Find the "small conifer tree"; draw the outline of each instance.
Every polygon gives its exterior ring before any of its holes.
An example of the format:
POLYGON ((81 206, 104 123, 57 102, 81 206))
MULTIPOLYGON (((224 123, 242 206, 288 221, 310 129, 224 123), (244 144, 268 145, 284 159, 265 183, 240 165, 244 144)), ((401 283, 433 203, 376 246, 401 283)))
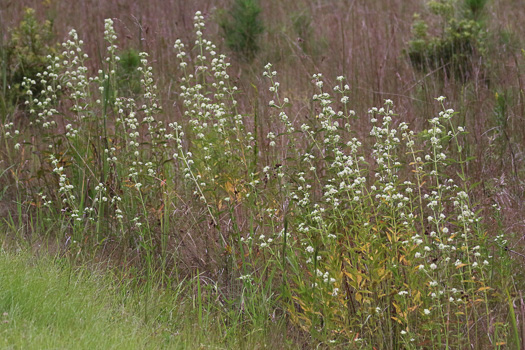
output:
POLYGON ((259 49, 258 40, 259 36, 263 33, 264 29, 260 16, 261 10, 258 0, 234 0, 231 7, 228 11, 220 13, 219 20, 219 24, 222 30, 226 45, 232 51, 242 60, 249 62, 254 59, 259 49))

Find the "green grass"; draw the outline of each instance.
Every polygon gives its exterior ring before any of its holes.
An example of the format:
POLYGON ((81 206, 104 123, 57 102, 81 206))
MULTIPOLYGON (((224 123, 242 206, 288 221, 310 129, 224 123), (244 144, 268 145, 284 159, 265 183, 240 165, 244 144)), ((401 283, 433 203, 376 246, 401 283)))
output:
POLYGON ((142 317, 124 303, 118 295, 106 276, 80 269, 73 269, 65 264, 60 264, 48 258, 40 260, 21 254, 16 255, 3 252, 0 258, 0 309, 2 316, 0 331, 0 348, 7 349, 130 349, 159 348, 163 345, 162 338, 155 336, 151 325, 144 324, 142 317))
POLYGON ((75 267, 65 258, 35 257, 25 253, 9 253, 2 250, 0 257, 0 348, 5 349, 193 349, 227 349, 231 348, 262 349, 270 347, 279 348, 293 348, 281 342, 282 329, 278 323, 271 326, 261 324, 248 326, 238 323, 225 324, 228 315, 216 309, 206 308, 198 318, 199 302, 187 295, 183 298, 181 286, 193 287, 193 281, 184 282, 176 288, 139 288, 131 283, 125 284, 121 278, 119 282, 110 271, 85 266, 75 267))

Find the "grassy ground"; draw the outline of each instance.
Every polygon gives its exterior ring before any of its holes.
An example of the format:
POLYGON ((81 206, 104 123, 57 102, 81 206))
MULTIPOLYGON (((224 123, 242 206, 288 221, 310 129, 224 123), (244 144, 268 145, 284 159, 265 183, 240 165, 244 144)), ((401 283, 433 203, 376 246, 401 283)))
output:
POLYGON ((138 314, 119 294, 108 278, 101 274, 68 266, 67 262, 54 260, 49 258, 36 258, 23 254, 19 255, 3 252, 0 259, 0 282, 2 286, 0 297, 0 307, 2 311, 1 340, 1 347, 7 349, 91 349, 95 348, 108 349, 137 349, 163 347, 163 338, 154 335, 154 329, 151 324, 145 324, 143 316, 138 314))
MULTIPOLYGON (((261 328, 244 329, 242 325, 237 324, 225 325, 223 320, 206 313, 200 327, 190 297, 165 290, 139 288, 118 280, 115 275, 101 268, 72 266, 66 259, 47 256, 37 257, 23 253, 10 253, 3 251, 0 257, 0 309, 1 313, 0 336, 0 348, 5 349, 227 349, 231 348, 262 349, 275 346, 270 339, 277 342, 278 336, 270 336, 261 328)), ((282 333, 282 328, 275 324, 272 331, 282 333)), ((278 348, 292 348, 283 343, 279 343, 278 348)))
MULTIPOLYGON (((171 291, 156 289, 147 290, 121 282, 111 273, 100 268, 73 266, 65 259, 47 256, 37 257, 22 253, 10 253, 3 251, 0 257, 0 309, 1 313, 0 336, 0 348, 5 349, 228 349, 232 348, 249 349, 262 349, 274 346, 271 340, 276 341, 279 337, 274 335, 270 336, 261 328, 244 329, 242 325, 225 325, 221 319, 206 313, 200 327, 190 299, 171 291)), ((283 328, 274 324, 274 331, 281 333, 283 328)), ((292 348, 283 343, 279 343, 278 348, 292 348)))

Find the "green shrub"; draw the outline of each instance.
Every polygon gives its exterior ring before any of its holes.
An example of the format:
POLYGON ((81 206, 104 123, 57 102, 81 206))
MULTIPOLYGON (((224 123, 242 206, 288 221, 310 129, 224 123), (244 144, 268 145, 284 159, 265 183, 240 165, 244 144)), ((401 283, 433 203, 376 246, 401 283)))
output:
POLYGON ((230 9, 226 12, 223 11, 219 13, 219 25, 222 30, 226 45, 233 52, 241 59, 249 62, 253 60, 259 51, 259 43, 258 45, 259 36, 263 33, 264 29, 260 15, 261 9, 257 0, 234 0, 230 9))
POLYGON ((119 56, 118 66, 117 73, 117 85, 119 89, 126 96, 132 96, 140 93, 140 73, 138 69, 140 65, 140 53, 133 49, 126 49, 121 52, 119 56))
POLYGON ((464 5, 466 8, 467 15, 469 15, 474 19, 479 19, 482 15, 483 13, 488 0, 464 0, 464 5))
POLYGON ((479 57, 486 58, 486 42, 485 27, 480 20, 486 1, 476 0, 464 0, 463 10, 455 0, 429 1, 430 11, 436 16, 443 29, 438 35, 432 36, 428 35, 428 24, 417 15, 413 25, 413 39, 409 42, 407 52, 409 59, 416 69, 426 72, 438 70, 443 72, 447 76, 453 76, 463 81, 468 80, 471 76, 475 59, 479 57))
POLYGON ((0 47, 2 63, 2 68, 0 72, 2 85, 1 107, 4 112, 22 101, 24 92, 22 85, 25 77, 36 81, 31 90, 35 96, 39 95, 43 85, 37 75, 44 72, 50 63, 49 55, 54 53, 55 49, 52 44, 54 37, 52 30, 53 24, 51 21, 39 22, 33 9, 27 8, 25 11, 24 16, 18 27, 11 31, 9 40, 0 47))

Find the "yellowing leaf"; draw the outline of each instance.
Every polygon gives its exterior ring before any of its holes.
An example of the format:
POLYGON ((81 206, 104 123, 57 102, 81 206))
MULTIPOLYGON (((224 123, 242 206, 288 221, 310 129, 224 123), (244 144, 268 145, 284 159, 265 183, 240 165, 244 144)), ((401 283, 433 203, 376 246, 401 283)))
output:
POLYGON ((344 274, 353 281, 355 281, 355 279, 354 275, 351 274, 346 271, 344 271, 344 274))
POLYGON ((392 316, 391 318, 395 321, 402 325, 403 325, 403 323, 399 318, 395 317, 392 316))
POLYGON ((363 298, 363 296, 359 293, 358 292, 355 296, 356 301, 360 303, 362 302, 363 298))
POLYGON ((357 282, 358 286, 360 286, 363 279, 364 278, 360 275, 357 275, 357 282))
POLYGON ((397 313, 402 313, 401 309, 399 305, 396 303, 394 302, 392 303, 395 308, 397 313))

